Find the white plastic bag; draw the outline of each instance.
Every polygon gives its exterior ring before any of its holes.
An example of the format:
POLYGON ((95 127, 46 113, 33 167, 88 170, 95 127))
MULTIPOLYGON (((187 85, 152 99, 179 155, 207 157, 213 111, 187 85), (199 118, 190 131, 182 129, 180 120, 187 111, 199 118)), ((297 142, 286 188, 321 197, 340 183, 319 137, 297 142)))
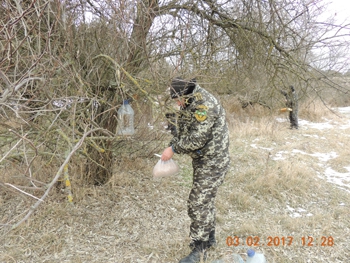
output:
POLYGON ((167 176, 171 176, 179 172, 179 167, 176 162, 172 159, 171 159, 167 161, 165 161, 159 160, 153 169, 153 174, 154 178, 157 178, 167 176))

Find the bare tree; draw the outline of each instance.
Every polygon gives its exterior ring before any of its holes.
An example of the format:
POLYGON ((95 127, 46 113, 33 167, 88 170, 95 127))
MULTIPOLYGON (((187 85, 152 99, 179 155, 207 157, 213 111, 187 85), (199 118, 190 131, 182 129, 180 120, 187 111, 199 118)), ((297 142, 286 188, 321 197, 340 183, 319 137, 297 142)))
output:
MULTIPOLYGON (((0 23, 0 86, 1 90, 0 105, 1 123, 0 137, 1 165, 13 164, 14 169, 3 174, 0 187, 18 191, 37 200, 36 191, 45 191, 39 201, 47 196, 47 186, 51 189, 69 163, 73 166, 82 163, 85 183, 100 184, 107 182, 112 175, 115 160, 120 161, 122 157, 149 156, 156 150, 164 135, 148 128, 148 122, 157 122, 168 105, 157 104, 157 95, 162 94, 173 76, 180 75, 196 77, 214 91, 241 96, 243 103, 259 103, 271 108, 276 101, 275 92, 282 86, 292 83, 306 93, 313 90, 318 94, 320 88, 330 88, 345 93, 347 89, 333 81, 318 61, 314 48, 326 47, 337 52, 339 47, 347 48, 347 43, 340 40, 346 25, 336 26, 331 20, 326 23, 318 21, 318 17, 323 11, 322 1, 254 1, 250 0, 220 1, 209 0, 191 1, 126 0, 110 1, 64 1, 54 0, 20 1, 5 0, 0 3, 1 18, 0 23), (118 124, 115 114, 124 99, 131 99, 136 111, 136 134, 132 139, 119 138, 114 134, 118 124)), ((334 67, 339 54, 334 53, 334 67)), ((327 63, 328 70, 332 65, 327 63)))

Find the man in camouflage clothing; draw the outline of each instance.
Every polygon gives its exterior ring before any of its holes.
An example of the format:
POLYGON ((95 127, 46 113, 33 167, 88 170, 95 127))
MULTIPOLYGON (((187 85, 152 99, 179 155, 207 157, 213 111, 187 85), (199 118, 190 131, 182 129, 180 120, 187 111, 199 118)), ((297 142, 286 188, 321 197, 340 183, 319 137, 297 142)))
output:
POLYGON ((229 168, 230 161, 229 152, 229 134, 225 116, 225 111, 216 98, 206 90, 197 85, 195 80, 187 81, 180 78, 176 78, 172 82, 170 91, 172 99, 176 99, 181 110, 177 119, 177 123, 176 132, 168 147, 163 152, 161 158, 164 162, 172 157, 174 153, 181 154, 187 154, 192 158, 193 174, 193 183, 188 202, 188 214, 191 220, 190 231, 190 237, 192 241, 190 246, 193 250, 188 256, 179 261, 182 263, 195 263, 200 262, 201 256, 206 257, 205 251, 216 243, 215 238, 215 199, 218 188, 223 182, 225 176, 229 168))
POLYGON ((299 128, 298 123, 298 98, 295 90, 293 86, 290 86, 288 92, 281 90, 281 93, 285 96, 286 102, 286 107, 291 109, 290 113, 289 111, 290 128, 293 129, 293 128, 297 129, 299 128))

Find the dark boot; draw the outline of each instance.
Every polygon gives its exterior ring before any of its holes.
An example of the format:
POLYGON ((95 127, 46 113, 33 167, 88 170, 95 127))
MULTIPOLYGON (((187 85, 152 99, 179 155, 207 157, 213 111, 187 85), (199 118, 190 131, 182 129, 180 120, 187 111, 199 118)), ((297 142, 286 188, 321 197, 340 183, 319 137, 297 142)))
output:
POLYGON ((209 233, 209 235, 208 248, 213 247, 217 246, 216 245, 215 233, 215 229, 213 230, 209 233))
POLYGON ((201 261, 201 257, 204 260, 206 260, 206 250, 208 246, 208 241, 195 241, 193 247, 194 245, 194 247, 191 253, 186 257, 180 260, 179 263, 198 263, 201 261))

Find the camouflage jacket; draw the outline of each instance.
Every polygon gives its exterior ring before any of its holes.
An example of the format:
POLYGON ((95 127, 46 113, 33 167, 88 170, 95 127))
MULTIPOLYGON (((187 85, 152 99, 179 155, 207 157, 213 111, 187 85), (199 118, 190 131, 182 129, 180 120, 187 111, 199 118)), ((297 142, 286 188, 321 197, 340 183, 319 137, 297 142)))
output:
POLYGON ((180 154, 188 154, 193 158, 197 158, 206 157, 215 159, 225 157, 227 160, 229 156, 229 134, 226 119, 225 110, 214 96, 204 89, 197 85, 188 99, 190 101, 188 105, 179 111, 177 122, 176 133, 169 145, 173 148, 174 152, 180 154))
POLYGON ((294 112, 298 110, 298 99, 297 95, 295 91, 288 91, 288 92, 281 90, 281 93, 285 96, 286 100, 286 107, 292 108, 294 112))

